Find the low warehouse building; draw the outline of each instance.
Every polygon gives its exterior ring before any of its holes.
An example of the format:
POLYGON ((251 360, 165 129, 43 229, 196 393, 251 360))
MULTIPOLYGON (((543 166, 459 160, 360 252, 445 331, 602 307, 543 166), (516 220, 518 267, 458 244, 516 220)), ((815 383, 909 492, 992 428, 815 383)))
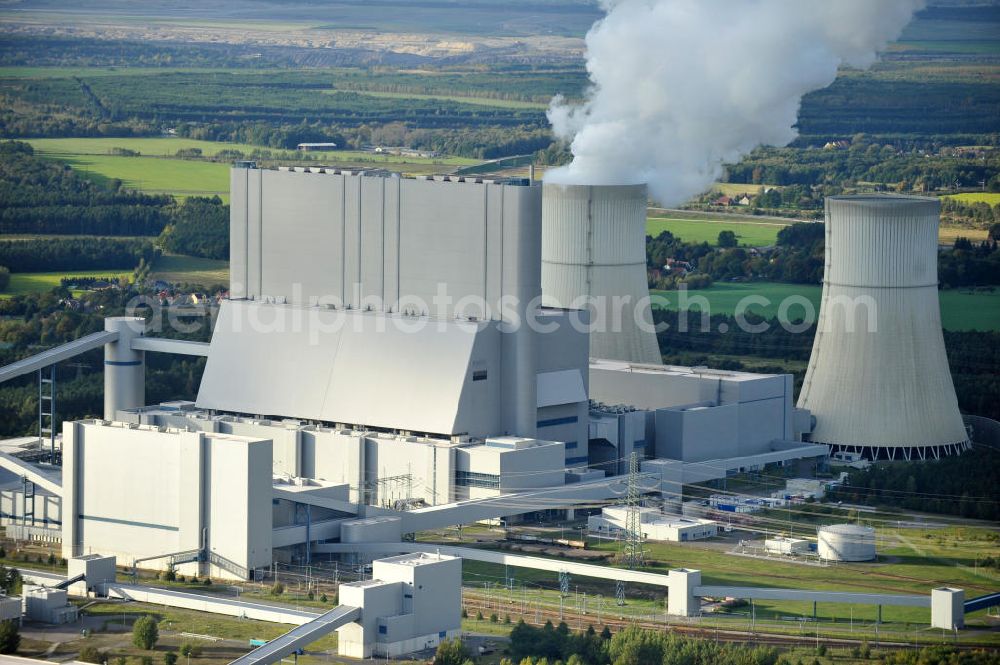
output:
MULTIPOLYGON (((641 534, 644 539, 653 541, 682 542, 697 540, 716 536, 718 530, 716 521, 664 514, 655 508, 639 507, 639 513, 641 534)), ((591 533, 600 537, 618 537, 627 528, 628 508, 621 506, 605 507, 601 514, 588 517, 588 528, 591 533)))
POLYGON ((779 536, 772 538, 765 539, 765 551, 769 553, 789 555, 807 554, 811 549, 811 544, 809 540, 779 536))

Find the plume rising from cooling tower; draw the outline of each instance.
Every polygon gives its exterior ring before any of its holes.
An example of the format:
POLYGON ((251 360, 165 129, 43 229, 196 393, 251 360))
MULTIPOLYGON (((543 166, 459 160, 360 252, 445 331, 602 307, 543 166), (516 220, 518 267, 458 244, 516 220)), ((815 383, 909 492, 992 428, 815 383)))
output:
POLYGON ((868 195, 826 198, 826 257, 820 314, 814 344, 798 405, 811 411, 816 419, 811 441, 830 445, 833 449, 860 453, 870 459, 927 459, 960 452, 970 445, 959 411, 944 346, 938 298, 937 256, 939 200, 919 197, 868 195))
POLYGON ((547 183, 599 185, 648 183, 652 198, 664 206, 677 205, 706 190, 721 175, 723 164, 735 162, 759 145, 785 145, 796 137, 795 125, 803 94, 831 85, 840 66, 867 67, 887 43, 897 37, 924 0, 606 0, 601 0, 608 14, 587 34, 587 67, 592 84, 582 105, 573 106, 557 96, 547 114, 557 136, 571 142, 572 164, 546 173, 547 183))

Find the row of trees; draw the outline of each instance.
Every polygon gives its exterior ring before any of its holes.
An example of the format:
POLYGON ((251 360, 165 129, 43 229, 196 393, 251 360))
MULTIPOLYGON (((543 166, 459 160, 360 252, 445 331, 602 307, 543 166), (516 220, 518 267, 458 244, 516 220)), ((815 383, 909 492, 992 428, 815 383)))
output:
MULTIPOLYGON (((629 627, 613 635, 606 626, 600 634, 592 626, 583 632, 572 632, 563 621, 556 627, 549 621, 541 629, 520 621, 511 632, 508 657, 501 660, 501 665, 560 665, 564 663, 568 665, 775 665, 779 659, 779 652, 771 647, 715 642, 633 627, 629 627)), ((465 665, 472 660, 458 639, 442 642, 435 656, 434 665, 465 665)))

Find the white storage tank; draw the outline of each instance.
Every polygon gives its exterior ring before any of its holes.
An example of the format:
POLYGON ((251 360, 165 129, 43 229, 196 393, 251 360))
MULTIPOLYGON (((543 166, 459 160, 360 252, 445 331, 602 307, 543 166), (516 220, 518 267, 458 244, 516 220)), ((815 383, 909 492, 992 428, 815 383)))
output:
POLYGON ((821 559, 829 561, 844 561, 849 562, 870 561, 876 559, 875 528, 852 524, 838 524, 821 527, 818 531, 818 554, 821 559))

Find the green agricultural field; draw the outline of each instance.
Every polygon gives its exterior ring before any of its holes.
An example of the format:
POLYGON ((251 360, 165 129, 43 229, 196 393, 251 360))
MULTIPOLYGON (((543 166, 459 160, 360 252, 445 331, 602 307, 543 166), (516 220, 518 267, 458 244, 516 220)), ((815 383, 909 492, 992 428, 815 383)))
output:
MULTIPOLYGON (((752 282, 748 283, 718 283, 706 289, 690 289, 683 295, 677 291, 652 291, 654 297, 666 299, 658 305, 671 309, 677 309, 686 302, 688 309, 701 310, 699 298, 707 298, 712 314, 734 314, 738 305, 744 303, 743 311, 752 312, 768 317, 777 317, 783 299, 797 296, 797 301, 788 303, 784 318, 794 320, 803 317, 805 312, 801 297, 805 298, 811 305, 814 312, 818 313, 822 287, 815 285, 775 283, 771 282, 752 282), (767 299, 768 303, 744 302, 748 296, 759 296, 767 299)), ((948 330, 1000 330, 1000 291, 982 292, 954 289, 939 292, 943 327, 948 330)))
POLYGON ((0 298, 8 298, 12 296, 33 293, 46 292, 60 285, 63 278, 78 277, 96 277, 117 279, 124 276, 129 278, 133 271, 109 270, 91 270, 88 271, 50 272, 40 273, 12 273, 8 289, 0 293, 0 298))
MULTIPOLYGON (((152 137, 148 138, 67 138, 29 139, 32 146, 41 153, 60 157, 88 155, 109 156, 112 149, 122 148, 139 152, 143 157, 174 157, 179 150, 200 149, 204 157, 213 157, 223 150, 235 150, 249 155, 255 151, 265 151, 274 159, 285 161, 302 161, 302 154, 294 150, 275 149, 247 144, 208 141, 176 137, 152 137)), ((341 163, 361 161, 388 164, 425 164, 458 166, 474 164, 481 161, 469 158, 441 156, 430 158, 378 155, 369 152, 352 150, 336 151, 317 151, 308 153, 310 159, 327 163, 341 163)))
POLYGON ((693 219, 650 217, 647 221, 647 235, 655 237, 665 230, 670 232, 675 236, 687 242, 717 244, 719 232, 730 229, 736 234, 738 243, 744 246, 768 246, 775 245, 778 233, 786 224, 776 221, 761 222, 745 220, 693 219))
POLYGON ((99 180, 120 179, 126 187, 150 193, 165 193, 182 197, 191 196, 220 196, 225 202, 229 199, 229 164, 190 160, 168 159, 156 157, 128 157, 101 155, 47 153, 58 158, 85 175, 99 180))
POLYGON ((322 91, 326 94, 332 94, 338 92, 349 92, 367 96, 400 99, 438 100, 498 108, 531 109, 544 110, 548 108, 548 103, 513 100, 497 99, 486 97, 407 93, 357 90, 332 90, 322 91))
MULTIPOLYGON (((179 197, 216 195, 229 202, 229 165, 225 163, 173 158, 179 150, 200 149, 205 157, 213 157, 223 150, 236 150, 248 155, 256 151, 266 151, 269 160, 303 163, 303 156, 295 151, 270 149, 244 144, 216 142, 179 138, 157 137, 153 138, 77 138, 33 139, 29 141, 40 154, 67 162, 74 168, 95 179, 121 179, 127 187, 151 193, 168 193, 179 197), (115 147, 139 152, 141 156, 129 157, 109 154, 115 147)), ((425 158, 375 154, 361 151, 318 151, 309 153, 309 161, 348 168, 380 166, 409 173, 444 172, 458 166, 477 164, 478 160, 454 157, 425 158)))
POLYGON ((1000 204, 1000 193, 992 192, 969 192, 950 195, 946 197, 966 203, 972 203, 985 202, 992 206, 1000 204))
POLYGON ((229 281, 229 269, 227 261, 179 255, 165 254, 154 261, 151 270, 151 278, 178 284, 185 283, 199 285, 207 288, 216 285, 227 285, 229 281))

